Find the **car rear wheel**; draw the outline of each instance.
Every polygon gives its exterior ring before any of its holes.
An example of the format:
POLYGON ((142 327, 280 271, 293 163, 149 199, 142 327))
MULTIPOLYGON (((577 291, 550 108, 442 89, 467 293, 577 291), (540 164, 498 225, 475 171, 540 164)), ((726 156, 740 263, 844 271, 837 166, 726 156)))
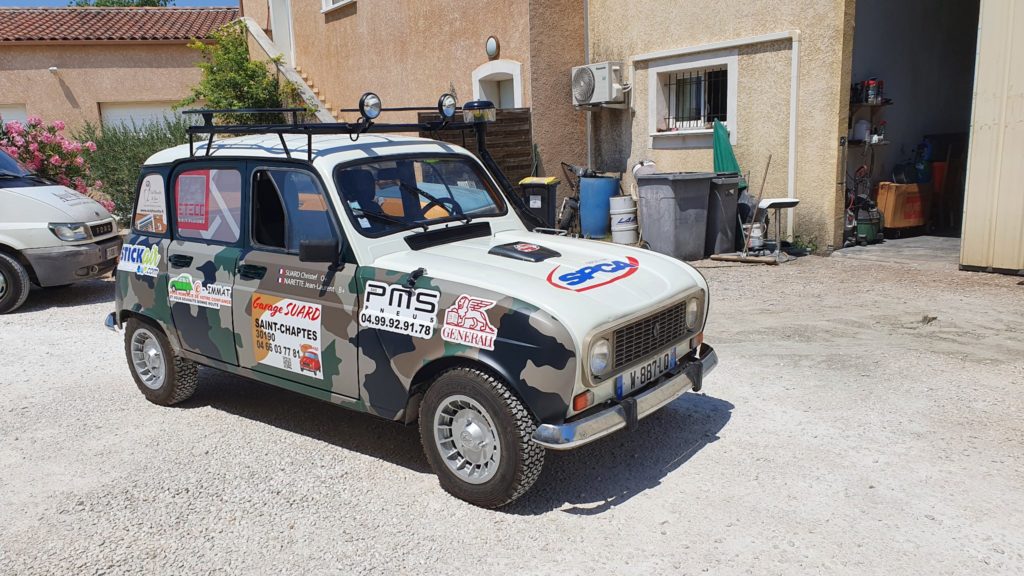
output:
POLYGON ((198 383, 198 367, 191 361, 175 355, 162 331, 135 318, 130 318, 127 323, 125 334, 125 352, 132 375, 139 389, 148 400, 154 403, 167 406, 179 403, 191 397, 198 383))
POLYGON ((27 271, 16 259, 7 254, 0 253, 0 314, 11 312, 21 306, 27 298, 30 290, 30 281, 27 271))
POLYGON ((426 456, 442 487, 452 495, 481 507, 497 508, 512 502, 528 490, 537 479, 543 466, 544 448, 532 442, 531 437, 536 428, 535 421, 516 396, 499 380, 481 371, 467 368, 458 368, 441 373, 428 390, 420 409, 419 421, 421 440, 426 456))

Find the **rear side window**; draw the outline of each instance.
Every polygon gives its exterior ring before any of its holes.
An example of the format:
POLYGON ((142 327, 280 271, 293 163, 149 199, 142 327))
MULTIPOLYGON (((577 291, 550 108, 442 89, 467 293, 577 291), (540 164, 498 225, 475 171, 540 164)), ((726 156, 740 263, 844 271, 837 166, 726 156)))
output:
POLYGON ((175 182, 175 233, 177 237, 231 244, 236 243, 240 236, 242 193, 242 182, 241 173, 235 169, 200 169, 181 172, 175 182))
POLYGON ((137 204, 133 220, 133 229, 138 232, 157 235, 166 235, 168 228, 166 198, 163 174, 149 173, 143 179, 139 187, 137 204))
POLYGON ((318 181, 310 174, 304 171, 280 169, 261 169, 254 172, 252 194, 252 241, 254 245, 281 250, 298 254, 300 240, 331 240, 334 236, 334 228, 328 205, 318 181))

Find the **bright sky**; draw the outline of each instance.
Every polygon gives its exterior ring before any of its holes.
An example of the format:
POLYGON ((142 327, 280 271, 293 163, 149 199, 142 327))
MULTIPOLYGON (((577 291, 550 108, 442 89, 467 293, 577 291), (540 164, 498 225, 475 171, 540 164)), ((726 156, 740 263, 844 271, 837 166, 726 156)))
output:
MULTIPOLYGON (((0 0, 0 7, 65 7, 69 4, 68 0, 0 0)), ((175 0, 174 5, 178 7, 213 6, 225 6, 238 7, 238 0, 175 0)))

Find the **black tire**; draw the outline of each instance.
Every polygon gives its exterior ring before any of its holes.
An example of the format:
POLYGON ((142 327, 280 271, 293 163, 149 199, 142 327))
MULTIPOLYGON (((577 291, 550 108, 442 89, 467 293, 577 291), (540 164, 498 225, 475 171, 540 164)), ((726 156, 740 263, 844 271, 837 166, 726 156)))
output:
POLYGON ((27 271, 16 259, 7 254, 0 253, 0 288, 0 314, 8 313, 20 307, 27 299, 30 289, 30 281, 27 271))
POLYGON ((531 487, 540 475, 546 449, 530 440, 536 428, 536 422, 517 397, 499 380, 487 373, 472 368, 456 368, 444 372, 437 377, 426 393, 420 408, 419 421, 421 440, 425 454, 442 487, 455 497, 484 508, 499 508, 517 499, 531 487), (466 396, 483 407, 494 426, 501 456, 493 474, 487 481, 477 484, 465 480, 449 467, 437 444, 434 422, 439 409, 453 396, 466 396))
POLYGON ((162 331, 154 326, 135 318, 131 318, 126 322, 125 339, 125 351, 129 369, 139 389, 149 401, 159 405, 168 406, 182 402, 192 396, 198 383, 198 367, 194 362, 176 355, 162 331), (154 382, 151 378, 156 372, 141 374, 133 355, 133 345, 137 336, 146 340, 151 340, 159 350, 161 357, 162 378, 154 382))

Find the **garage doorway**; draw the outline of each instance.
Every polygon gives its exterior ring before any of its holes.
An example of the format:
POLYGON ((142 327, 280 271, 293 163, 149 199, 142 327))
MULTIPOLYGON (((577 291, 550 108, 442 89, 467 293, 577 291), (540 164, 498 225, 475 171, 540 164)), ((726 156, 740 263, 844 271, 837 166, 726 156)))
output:
POLYGON ((844 148, 847 196, 846 244, 853 237, 863 243, 872 228, 857 225, 872 220, 857 196, 868 196, 884 216, 885 237, 900 238, 927 235, 960 237, 967 169, 968 136, 970 131, 980 0, 935 3, 931 0, 857 0, 851 72, 849 130, 844 148))

